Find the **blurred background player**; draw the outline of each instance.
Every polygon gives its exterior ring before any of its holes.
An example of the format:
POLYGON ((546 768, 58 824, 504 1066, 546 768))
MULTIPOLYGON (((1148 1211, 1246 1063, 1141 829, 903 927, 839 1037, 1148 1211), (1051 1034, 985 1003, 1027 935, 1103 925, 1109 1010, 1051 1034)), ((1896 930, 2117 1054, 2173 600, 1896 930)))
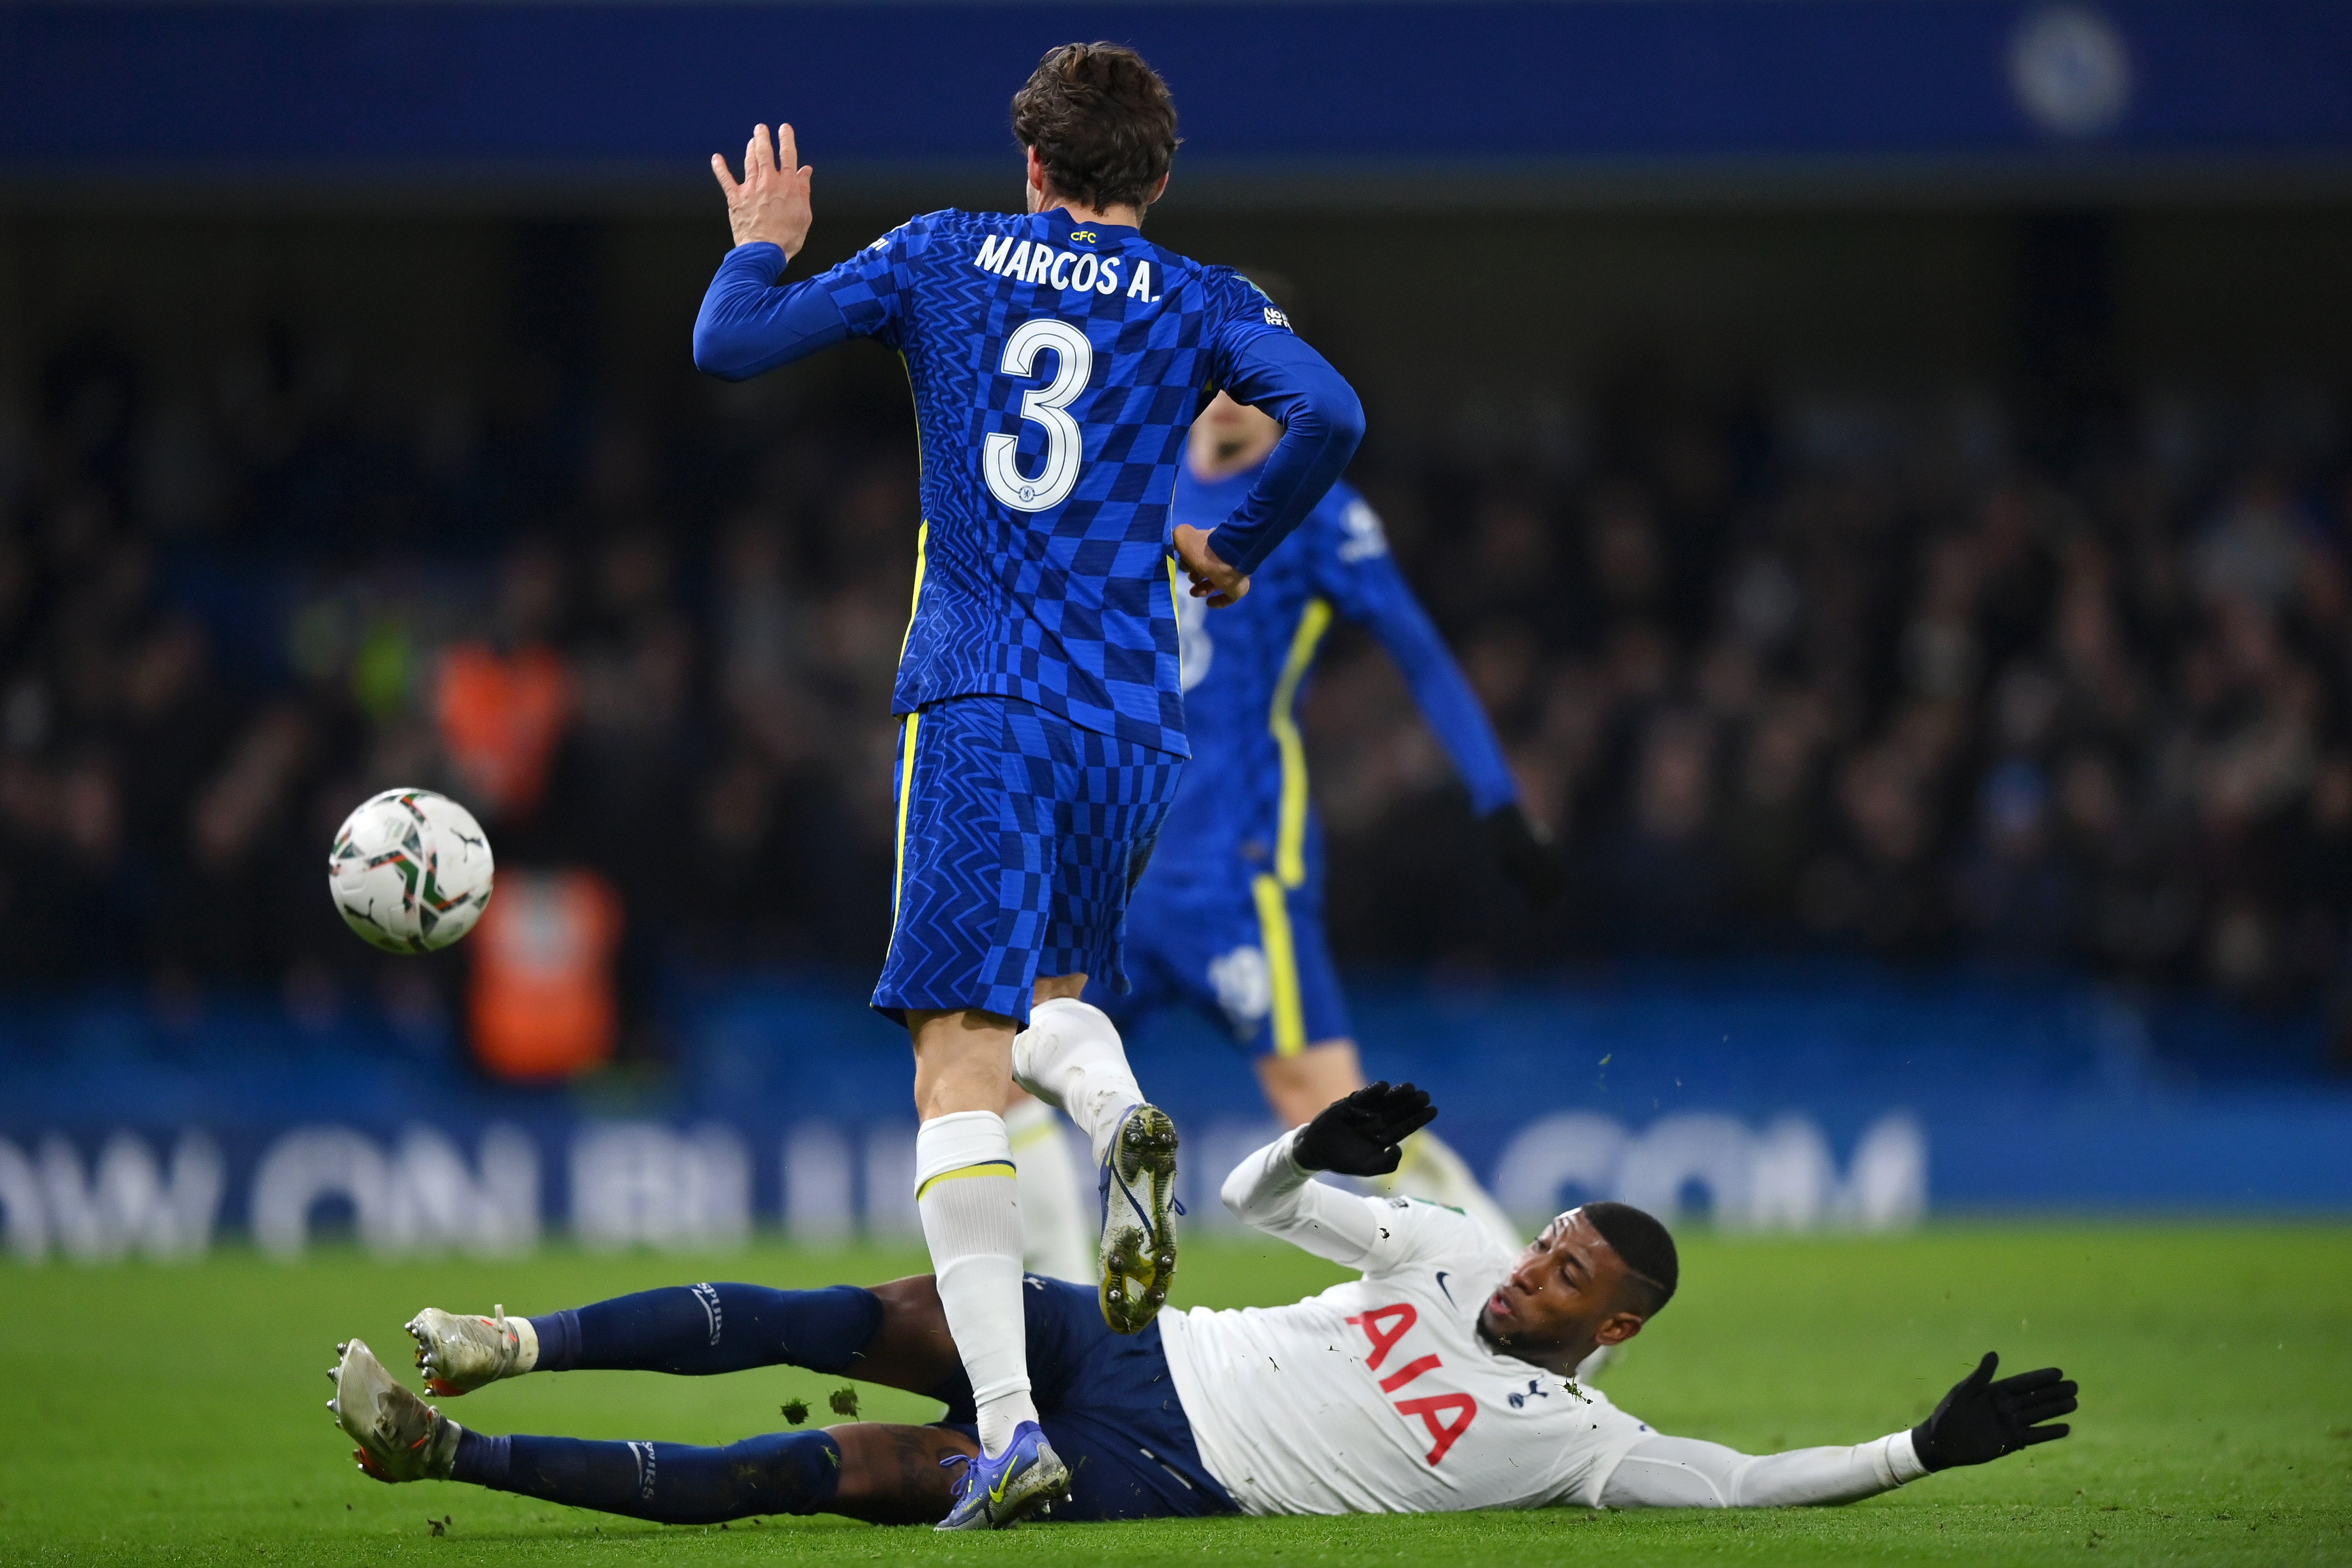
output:
MULTIPOLYGON (((1324 925, 1324 837, 1312 801, 1297 711, 1334 620, 1367 626, 1402 673, 1418 708, 1467 784, 1471 806, 1508 879, 1539 909, 1558 898, 1566 873, 1545 832, 1526 812, 1499 741, 1465 676, 1398 568, 1374 510, 1345 481, 1334 484, 1293 540, 1254 575, 1249 599, 1211 621, 1198 602, 1179 605, 1187 731, 1194 752, 1153 858, 1129 907, 1129 992, 1095 983, 1086 995, 1129 1033, 1158 1010, 1181 1005, 1198 1008, 1251 1053, 1270 1109, 1294 1127, 1366 1082, 1324 925)), ((1091 1205, 1081 1196, 1050 1110, 1027 1100, 1007 1113, 1020 1168, 1030 1267, 1062 1279, 1089 1278, 1091 1205)), ((1193 424, 1173 500, 1178 522, 1211 528, 1249 495, 1284 433, 1276 419, 1220 393, 1193 424)), ((1402 1166, 1377 1185, 1464 1210, 1512 1247, 1521 1234, 1453 1149, 1426 1130, 1408 1140, 1402 1166)), ((1277 282, 1269 294, 1287 314, 1290 292, 1277 282)))
POLYGON ((1163 192, 1178 137, 1166 84, 1130 49, 1069 44, 1048 52, 1013 103, 1013 132, 1027 153, 1026 216, 942 211, 909 221, 825 274, 789 287, 778 281, 810 229, 810 169, 798 165, 792 128, 754 130, 740 184, 714 155, 737 242, 710 286, 694 331, 695 363, 709 374, 742 380, 855 335, 877 337, 904 357, 922 433, 922 510, 912 611, 898 671, 897 868, 892 940, 872 1005, 908 1027, 916 1053, 917 1203, 945 1315, 975 1395, 980 1455, 940 1529, 1006 1525, 1066 1490, 1070 1476, 1036 1424, 1024 1340, 1020 1208, 1003 1111, 1015 1078, 1069 1111, 1091 1138, 1107 1201, 1097 1276, 1102 1316, 1119 1333, 1139 1331, 1164 1300, 1176 1259, 1169 1215, 1177 1136, 1167 1116, 1144 1101, 1109 1021, 1077 999, 1091 974, 1118 985, 1126 897, 1160 828, 1187 752, 1178 678, 1175 552, 1210 605, 1239 600, 1250 573, 1315 504, 1354 452, 1362 418, 1352 391, 1248 282, 1145 242, 1142 215, 1163 192), (1225 386, 1286 422, 1282 447, 1231 514, 1171 533, 1169 499, 1200 386, 1225 386))

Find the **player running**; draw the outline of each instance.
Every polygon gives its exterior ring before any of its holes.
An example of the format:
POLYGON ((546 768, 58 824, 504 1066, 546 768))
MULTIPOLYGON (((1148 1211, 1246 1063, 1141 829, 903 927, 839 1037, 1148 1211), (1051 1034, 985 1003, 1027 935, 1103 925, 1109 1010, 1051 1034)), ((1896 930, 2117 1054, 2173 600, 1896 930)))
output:
POLYGON ((747 378, 854 335, 876 337, 902 353, 917 404, 923 508, 911 616, 893 697, 902 722, 896 776, 898 848, 893 936, 872 1004, 910 1031, 916 1058, 918 1202, 941 1307, 973 1392, 980 1453, 941 1528, 1009 1523, 1065 1488, 1067 1470, 1037 1425, 1023 1335, 1022 1232, 1011 1149, 1002 1114, 1015 1080, 1071 1115, 1091 1139, 1106 1201, 1097 1273, 1100 1313, 1121 1334, 1143 1330, 1163 1301, 1177 1257, 1170 1220, 1176 1131, 1139 1089, 1115 1031, 1078 998, 1089 978, 1119 986, 1127 893, 1155 841, 1188 751, 1179 679, 1177 563, 1209 605, 1223 607, 1247 593, 1249 574, 1318 500, 1354 451, 1362 418, 1352 391, 1245 279, 1152 245, 1139 227, 1165 188, 1176 142, 1174 106, 1161 79, 1129 49, 1072 44, 1050 51, 1013 101, 1013 132, 1026 151, 1027 216, 940 211, 912 220, 822 276, 779 283, 810 228, 810 169, 798 165, 792 127, 754 130, 740 183, 713 157, 737 241, 710 286, 694 331, 696 364, 727 379, 747 378), (1286 430, 1264 473, 1215 532, 1172 524, 1168 506, 1188 426, 1213 387, 1270 412, 1286 430), (1054 1009, 1089 1026, 1059 1032, 1030 1026, 1054 1009))
MULTIPOLYGON (((1296 713, 1328 631, 1339 619, 1369 627, 1404 676, 1419 709, 1454 761, 1506 874, 1539 907, 1559 894, 1565 872, 1524 808, 1500 743, 1462 672, 1398 568, 1373 509, 1345 481, 1334 484, 1287 546, 1254 576, 1250 598, 1212 620, 1197 603, 1179 606, 1186 719, 1192 752, 1152 865, 1130 900, 1127 994, 1097 981, 1086 994, 1125 1034, 1167 1005, 1190 1005, 1223 1027, 1253 1057, 1269 1107, 1293 1127, 1366 1082, 1324 928, 1324 837, 1311 799, 1296 713)), ((1173 498, 1178 522, 1210 527, 1244 500, 1277 448, 1283 428, 1267 415, 1220 394, 1193 424, 1173 498)), ((1008 1113, 1019 1164, 1032 1268, 1084 1280, 1089 1247, 1074 1174, 1044 1107, 1024 1103, 1008 1113)), ((1524 1237, 1452 1149, 1425 1131, 1406 1143, 1404 1163, 1382 1188, 1465 1209, 1513 1247, 1524 1237)))
MULTIPOLYGON (((1243 1219, 1362 1276, 1286 1308, 1171 1313, 1132 1338, 1106 1332, 1083 1288, 1031 1277, 1023 1294, 1045 1425, 1075 1471, 1057 1519, 1104 1520, 1230 1513, 1419 1512, 1549 1506, 1774 1506, 1843 1502, 2065 1436, 2078 1390, 2054 1368, 1995 1381, 1991 1353, 1918 1426, 1856 1445, 1758 1456, 1658 1433, 1567 1374, 1598 1347, 1630 1341, 1675 1294, 1679 1264, 1667 1231, 1639 1209, 1598 1203, 1562 1215, 1516 1257, 1466 1215, 1416 1200, 1349 1194, 1311 1179, 1318 1170, 1370 1177, 1394 1170, 1402 1141, 1433 1116, 1425 1094, 1381 1083, 1349 1096, 1244 1161, 1224 1183, 1224 1200, 1243 1219)), ((875 1288, 792 1291, 727 1283, 656 1290, 534 1318, 467 1318, 427 1309, 408 1324, 431 1386, 451 1394, 537 1370, 624 1368, 699 1374, 786 1363, 932 1395, 950 1407, 937 1426, 856 1425, 757 1436, 723 1447, 485 1435, 460 1427, 395 1382, 359 1341, 343 1346, 334 1407, 365 1471, 383 1480, 444 1479, 665 1522, 709 1522, 760 1514, 833 1512, 885 1523, 930 1517, 949 1494, 948 1469, 972 1463, 972 1403, 932 1280, 918 1277, 875 1288)))

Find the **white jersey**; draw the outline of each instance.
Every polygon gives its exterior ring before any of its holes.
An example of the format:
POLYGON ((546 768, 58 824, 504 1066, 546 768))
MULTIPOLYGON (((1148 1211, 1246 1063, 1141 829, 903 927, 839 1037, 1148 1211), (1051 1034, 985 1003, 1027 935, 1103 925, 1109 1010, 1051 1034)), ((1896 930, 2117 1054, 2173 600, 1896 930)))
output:
POLYGON ((1363 1198, 1309 1183, 1290 1159, 1287 1136, 1243 1163, 1226 1185, 1226 1201, 1249 1222, 1363 1271, 1363 1277, 1293 1306, 1164 1313, 1159 1318, 1171 1372, 1204 1464, 1249 1514, 1437 1511, 1598 1503, 1613 1469, 1652 1430, 1591 1389, 1488 1347, 1476 1331, 1481 1309, 1516 1258, 1461 1213, 1419 1200, 1363 1198))

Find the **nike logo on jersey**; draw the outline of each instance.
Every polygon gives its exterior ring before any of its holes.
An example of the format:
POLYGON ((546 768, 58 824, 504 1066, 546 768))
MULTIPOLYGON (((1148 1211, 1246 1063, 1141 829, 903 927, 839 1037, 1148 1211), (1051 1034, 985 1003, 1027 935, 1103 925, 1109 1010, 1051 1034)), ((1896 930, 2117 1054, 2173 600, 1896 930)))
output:
POLYGON ((1436 1282, 1451 1305, 1450 1289, 1446 1286, 1447 1271, 1440 1270, 1435 1273, 1436 1282))

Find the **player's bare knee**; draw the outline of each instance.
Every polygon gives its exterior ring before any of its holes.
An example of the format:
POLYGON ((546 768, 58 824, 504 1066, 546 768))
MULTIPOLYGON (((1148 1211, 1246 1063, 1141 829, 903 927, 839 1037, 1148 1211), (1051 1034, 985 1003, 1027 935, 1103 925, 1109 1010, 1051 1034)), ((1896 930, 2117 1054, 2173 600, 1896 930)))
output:
POLYGON ((952 1504, 953 1477, 940 1462, 953 1455, 978 1457, 979 1445, 961 1433, 937 1427, 874 1423, 858 1423, 827 1428, 839 1448, 841 1471, 837 1490, 828 1510, 878 1524, 919 1523, 935 1520, 952 1504))
POLYGON ((935 1275, 925 1273, 887 1281, 867 1288, 883 1307, 883 1318, 877 1334, 916 1327, 937 1327, 941 1333, 946 1332, 945 1319, 938 1293, 935 1275))
POLYGON ((1079 998, 1088 982, 1088 975, 1080 973, 1040 978, 1034 984, 1033 1005, 1059 1000, 1074 1000, 1079 998))
POLYGON ((1015 1026, 1011 1018, 976 1008, 910 1015, 908 1022, 916 1058, 915 1100, 919 1115, 926 1121, 960 1111, 984 1110, 1001 1113, 1012 1081, 1012 1046, 1015 1026))
POLYGON ((900 1279, 868 1288, 882 1308, 882 1319, 849 1371, 861 1381, 928 1395, 950 1382, 961 1365, 932 1274, 900 1279))

